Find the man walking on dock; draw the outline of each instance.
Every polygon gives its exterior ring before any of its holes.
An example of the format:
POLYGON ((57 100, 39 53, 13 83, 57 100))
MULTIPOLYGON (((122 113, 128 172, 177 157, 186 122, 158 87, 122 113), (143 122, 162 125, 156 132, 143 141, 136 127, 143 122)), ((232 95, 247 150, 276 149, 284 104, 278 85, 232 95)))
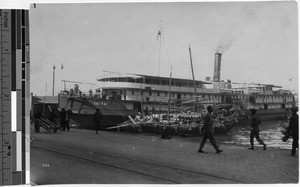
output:
POLYGON ((298 112, 298 108, 294 108, 290 109, 292 110, 292 116, 290 117, 288 131, 292 136, 293 138, 292 147, 291 156, 295 156, 296 152, 296 148, 299 148, 299 143, 298 145, 299 137, 299 120, 297 112, 298 112))
POLYGON ((259 116, 256 115, 256 111, 258 110, 255 109, 250 109, 251 113, 251 119, 250 117, 251 126, 251 130, 250 139, 251 147, 248 149, 253 150, 254 150, 254 136, 258 142, 262 145, 263 145, 263 149, 266 150, 266 145, 260 137, 259 134, 259 124, 261 124, 261 120, 260 120, 259 116))
POLYGON ((201 153, 207 153, 204 151, 203 150, 204 145, 206 142, 208 138, 209 140, 215 149, 217 154, 223 152, 221 151, 224 151, 219 149, 213 136, 212 135, 213 129, 213 125, 212 114, 211 114, 213 110, 212 106, 208 106, 207 108, 208 112, 205 116, 204 119, 203 136, 203 138, 200 144, 200 146, 198 152, 201 153))
POLYGON ((98 132, 100 129, 100 120, 102 116, 100 112, 100 109, 97 108, 95 113, 94 114, 93 119, 95 126, 96 134, 98 134, 98 132))

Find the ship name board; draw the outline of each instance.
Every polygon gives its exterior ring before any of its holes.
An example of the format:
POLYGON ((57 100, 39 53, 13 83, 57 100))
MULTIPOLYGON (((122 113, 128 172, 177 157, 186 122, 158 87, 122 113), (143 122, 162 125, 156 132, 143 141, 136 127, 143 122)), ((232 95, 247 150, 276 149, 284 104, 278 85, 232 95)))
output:
POLYGON ((100 105, 107 106, 107 103, 103 102, 94 102, 95 107, 96 105, 100 105))

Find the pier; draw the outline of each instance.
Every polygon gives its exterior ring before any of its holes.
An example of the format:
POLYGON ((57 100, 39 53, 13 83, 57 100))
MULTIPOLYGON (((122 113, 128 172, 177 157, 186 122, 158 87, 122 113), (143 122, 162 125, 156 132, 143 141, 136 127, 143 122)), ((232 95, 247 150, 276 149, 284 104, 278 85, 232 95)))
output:
MULTIPOLYGON (((295 157, 290 156, 290 150, 269 147, 264 151, 260 145, 255 142, 256 151, 247 150, 249 145, 238 144, 226 141, 223 136, 216 136, 217 140, 224 152, 218 155, 210 144, 206 144, 204 148, 209 154, 201 154, 197 152, 200 143, 201 137, 188 137, 172 136, 170 140, 160 139, 160 135, 145 133, 121 133, 105 131, 100 131, 98 135, 94 131, 88 130, 71 128, 70 132, 65 132, 59 131, 55 133, 44 131, 35 134, 32 126, 31 143, 31 182, 38 185, 47 184, 160 184, 264 184, 287 183, 298 183, 299 178, 299 167, 298 152, 295 157)), ((241 129, 234 129, 237 131, 241 129)))

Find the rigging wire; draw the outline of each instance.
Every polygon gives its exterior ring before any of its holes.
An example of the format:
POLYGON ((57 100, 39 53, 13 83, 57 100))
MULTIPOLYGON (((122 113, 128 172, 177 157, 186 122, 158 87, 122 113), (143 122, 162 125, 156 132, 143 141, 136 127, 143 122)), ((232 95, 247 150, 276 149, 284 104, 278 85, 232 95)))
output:
POLYGON ((166 51, 166 52, 168 59, 170 65, 173 66, 173 64, 169 55, 168 49, 167 46, 166 42, 167 44, 165 37, 163 36, 164 43, 166 51))
POLYGON ((147 60, 151 59, 152 61, 151 56, 153 59, 154 53, 154 51, 152 50, 151 49, 154 49, 156 50, 156 42, 153 42, 154 41, 149 39, 154 38, 155 38, 156 31, 154 31, 141 45, 140 61, 143 61, 143 59, 149 59, 147 60), (147 58, 146 58, 146 55, 151 57, 147 58), (151 41, 152 41, 152 42, 148 42, 151 41), (147 49, 146 50, 145 50, 143 49, 147 49), (147 50, 148 49, 149 49, 151 50, 147 50))
POLYGON ((31 25, 30 24, 30 28, 34 30, 36 33, 37 34, 41 37, 39 38, 41 38, 47 42, 49 46, 52 46, 50 47, 55 48, 55 45, 51 42, 48 40, 47 39, 47 38, 43 36, 40 32, 39 33, 37 29, 36 29, 31 25))

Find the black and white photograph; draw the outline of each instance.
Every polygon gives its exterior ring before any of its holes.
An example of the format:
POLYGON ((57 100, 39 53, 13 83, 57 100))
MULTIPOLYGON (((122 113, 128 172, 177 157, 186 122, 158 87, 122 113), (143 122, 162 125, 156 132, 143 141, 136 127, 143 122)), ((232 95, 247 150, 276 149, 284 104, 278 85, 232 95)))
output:
POLYGON ((298 6, 296 1, 183 2, 49 3, 31 3, 29 11, 30 49, 30 177, 31 185, 82 184, 289 184, 299 183, 298 119, 298 6))

